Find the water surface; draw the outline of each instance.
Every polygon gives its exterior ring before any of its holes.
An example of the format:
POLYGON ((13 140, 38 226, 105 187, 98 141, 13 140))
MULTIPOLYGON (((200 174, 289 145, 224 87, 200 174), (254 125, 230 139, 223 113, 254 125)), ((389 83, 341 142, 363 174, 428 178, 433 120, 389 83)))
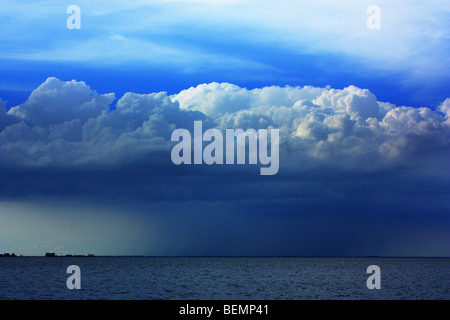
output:
POLYGON ((49 258, 40 257, 19 257, 15 258, 0 258, 0 299, 183 299, 203 300, 208 299, 268 299, 272 300, 309 299, 449 299, 450 275, 450 259, 446 258, 212 258, 190 257, 97 257, 90 258, 62 257, 49 258), (381 290, 369 290, 366 285, 367 277, 366 270, 369 265, 378 265, 381 270, 381 290), (69 276, 66 272, 68 265, 78 265, 81 270, 81 290, 68 290, 65 282, 69 276))

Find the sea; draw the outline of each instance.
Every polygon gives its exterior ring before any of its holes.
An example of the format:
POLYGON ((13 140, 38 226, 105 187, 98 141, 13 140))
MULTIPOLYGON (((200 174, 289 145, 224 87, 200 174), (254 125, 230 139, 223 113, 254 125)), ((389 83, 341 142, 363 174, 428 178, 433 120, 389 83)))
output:
POLYGON ((14 258, 0 258, 0 300, 7 300, 186 300, 370 300, 450 300, 450 258, 320 258, 272 257, 16 257, 14 258), (80 289, 68 289, 67 280, 73 275, 67 272, 68 266, 77 265, 80 271, 79 276, 80 289), (367 272, 367 268, 372 265, 379 266, 379 279, 380 289, 369 289, 367 283, 372 274, 367 272))

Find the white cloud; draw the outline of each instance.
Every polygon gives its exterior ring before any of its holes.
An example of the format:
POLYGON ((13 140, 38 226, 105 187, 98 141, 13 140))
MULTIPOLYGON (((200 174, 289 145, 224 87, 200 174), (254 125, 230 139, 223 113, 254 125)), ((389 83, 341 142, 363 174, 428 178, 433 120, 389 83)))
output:
POLYGON ((59 124, 71 120, 79 119, 83 122, 90 118, 99 116, 102 111, 107 110, 114 99, 114 94, 107 94, 99 95, 93 91, 83 82, 69 81, 71 82, 63 82, 56 78, 51 77, 33 91, 26 102, 9 110, 8 114, 19 118, 33 126, 47 126, 53 124, 59 124))
POLYGON ((284 106, 292 106, 298 99, 312 99, 321 94, 324 89, 309 86, 301 87, 293 87, 287 86, 285 87, 273 86, 249 90, 229 83, 215 83, 203 84, 182 91, 172 97, 174 101, 178 101, 182 109, 200 111, 209 116, 214 117, 247 109, 266 109, 273 106, 279 107, 284 106))
MULTIPOLYGON (((53 60, 80 61, 102 63, 120 63, 134 61, 158 64, 174 64, 185 69, 203 67, 223 68, 225 64, 230 67, 237 63, 242 66, 265 67, 255 62, 223 54, 208 42, 199 41, 199 36, 206 39, 257 44, 267 47, 276 47, 302 53, 343 55, 359 67, 364 66, 364 70, 388 72, 407 72, 406 82, 422 83, 425 75, 429 81, 448 76, 450 70, 449 49, 450 27, 448 23, 450 12, 449 2, 445 0, 435 1, 431 4, 417 1, 393 1, 381 0, 376 3, 380 8, 382 25, 381 30, 370 30, 365 26, 368 15, 365 9, 374 2, 349 0, 341 1, 322 0, 316 1, 273 0, 251 1, 136 1, 109 1, 107 5, 100 1, 79 1, 83 19, 80 41, 64 28, 65 6, 57 1, 40 1, 25 5, 16 1, 7 1, 2 6, 0 26, 3 31, 0 40, 6 44, 0 57, 10 59, 53 60), (179 36, 184 35, 193 42, 191 47, 178 43, 179 36), (7 42, 15 44, 18 38, 23 43, 32 44, 25 47, 18 45, 6 46, 7 42), (46 36, 51 29, 53 37, 46 36)), ((347 66, 332 66, 336 68, 347 66)))
POLYGON ((376 97, 367 89, 361 89, 354 86, 350 86, 342 90, 330 90, 323 92, 321 96, 311 101, 315 104, 331 108, 340 113, 345 113, 349 115, 351 120, 354 120, 361 124, 369 118, 380 118, 380 109, 377 103, 376 97))
POLYGON ((439 110, 443 113, 445 114, 446 118, 446 123, 450 125, 450 98, 448 98, 439 106, 439 110))
POLYGON ((4 105, 0 108, 0 163, 12 165, 41 166, 61 165, 70 166, 93 163, 110 164, 129 163, 153 153, 166 152, 171 147, 170 134, 176 128, 192 128, 193 120, 205 120, 205 127, 216 126, 220 129, 233 128, 280 128, 281 154, 290 160, 290 165, 299 166, 319 160, 333 165, 348 164, 356 168, 414 161, 420 161, 426 154, 445 156, 450 147, 449 98, 436 110, 426 108, 398 107, 392 104, 378 101, 370 91, 352 86, 342 89, 306 87, 267 87, 250 90, 228 83, 214 83, 199 85, 169 96, 164 92, 145 94, 127 93, 118 100, 116 110, 108 111, 115 94, 98 94, 83 82, 71 81, 64 82, 54 78, 50 78, 30 94, 26 102, 5 112, 4 105))

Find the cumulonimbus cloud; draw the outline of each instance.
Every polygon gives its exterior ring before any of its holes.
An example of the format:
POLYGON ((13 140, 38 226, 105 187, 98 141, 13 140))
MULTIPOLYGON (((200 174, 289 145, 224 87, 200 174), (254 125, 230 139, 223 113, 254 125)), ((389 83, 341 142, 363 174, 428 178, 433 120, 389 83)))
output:
POLYGON ((420 209, 432 201, 441 209, 449 202, 445 193, 448 189, 450 140, 450 99, 445 100, 438 108, 397 106, 387 102, 379 102, 369 90, 350 86, 343 89, 304 87, 264 87, 251 90, 227 83, 202 84, 172 95, 162 92, 143 94, 128 92, 116 101, 113 94, 99 94, 83 82, 49 78, 30 94, 30 98, 24 103, 7 110, 4 103, 0 101, 0 199, 40 196, 51 197, 109 199, 142 202, 169 201, 231 201, 244 199, 248 203, 254 201, 296 201, 306 208, 322 208, 318 203, 326 202, 330 208, 356 192, 361 198, 368 197, 383 206, 387 200, 393 208, 419 190, 426 189, 431 191, 421 196, 420 209), (176 143, 171 141, 171 133, 177 128, 185 128, 192 132, 195 119, 203 121, 203 128, 279 129, 280 137, 279 172, 267 179, 259 175, 259 166, 243 165, 174 165, 171 160, 171 149, 176 143))
POLYGON ((170 133, 177 128, 191 128, 194 120, 204 120, 208 127, 249 129, 274 128, 280 129, 281 152, 298 158, 297 164, 313 160, 327 161, 331 163, 347 162, 357 166, 384 164, 390 161, 397 162, 427 154, 446 156, 450 145, 449 98, 438 109, 396 106, 387 102, 381 102, 368 90, 351 86, 341 89, 306 87, 266 87, 249 90, 229 83, 212 83, 199 85, 170 96, 163 92, 144 94, 126 93, 117 101, 115 108, 111 108, 115 97, 113 93, 99 94, 82 81, 62 81, 56 78, 49 78, 32 92, 27 101, 6 111, 4 104, 0 106, 0 161, 1 165, 26 166, 75 166, 88 163, 118 163, 135 159, 153 152, 170 150, 170 133))

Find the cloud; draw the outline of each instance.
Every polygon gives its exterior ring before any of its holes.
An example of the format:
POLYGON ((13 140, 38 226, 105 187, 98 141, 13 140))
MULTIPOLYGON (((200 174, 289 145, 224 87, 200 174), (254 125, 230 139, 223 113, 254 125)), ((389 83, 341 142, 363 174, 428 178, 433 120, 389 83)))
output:
POLYGON ((178 126, 188 126, 195 118, 200 120, 205 117, 200 113, 180 110, 177 103, 173 103, 164 91, 147 95, 127 93, 117 101, 116 109, 109 111, 114 100, 114 94, 98 94, 87 86, 84 82, 70 81, 65 82, 55 78, 48 78, 43 84, 33 91, 26 102, 9 110, 1 115, 1 123, 6 123, 11 118, 15 119, 15 123, 5 127, 0 134, 2 153, 0 161, 11 164, 15 163, 29 166, 54 165, 73 166, 86 163, 114 163, 132 159, 143 152, 161 147, 167 147, 171 131, 178 126))
POLYGON ((405 107, 378 101, 370 91, 352 86, 342 89, 306 87, 266 87, 249 90, 229 83, 212 83, 199 85, 169 96, 166 92, 143 94, 127 92, 113 106, 114 94, 99 94, 83 82, 50 78, 31 93, 27 101, 7 111, 4 107, 0 108, 0 168, 2 174, 1 189, 3 196, 42 194, 55 195, 80 195, 106 197, 129 197, 143 201, 180 200, 201 199, 205 200, 234 199, 243 195, 248 199, 299 197, 317 192, 339 198, 357 177, 376 181, 388 171, 394 177, 405 171, 414 170, 407 177, 423 174, 429 178, 449 176, 448 160, 450 145, 449 99, 445 100, 438 109, 405 107), (174 144, 169 138, 175 128, 185 128, 192 131, 194 120, 203 120, 203 129, 214 127, 223 130, 230 128, 276 128, 280 130, 280 170, 271 182, 262 180, 252 166, 176 166, 171 163, 170 152, 174 144), (337 177, 343 180, 350 171, 347 184, 341 189, 328 183, 337 177), (211 185, 211 178, 224 182, 211 185))
POLYGON ((256 43, 265 47, 276 47, 302 54, 336 54, 348 57, 351 63, 342 67, 354 67, 355 63, 364 66, 364 70, 380 72, 406 72, 405 82, 423 83, 423 76, 427 75, 427 82, 447 76, 450 66, 448 55, 448 41, 450 33, 448 19, 450 9, 447 1, 441 0, 429 5, 408 1, 377 1, 381 11, 382 26, 380 30, 369 30, 366 26, 367 8, 374 3, 370 1, 300 1, 285 0, 276 2, 266 0, 262 1, 140 1, 114 1, 105 6, 101 1, 79 1, 83 16, 82 31, 79 37, 67 32, 64 24, 65 8, 58 2, 35 2, 32 6, 9 1, 3 5, 1 26, 5 31, 0 39, 7 43, 25 40, 35 45, 24 48, 19 45, 5 46, 1 56, 6 59, 45 60, 78 60, 99 63, 120 63, 132 61, 143 61, 148 64, 174 63, 180 68, 185 60, 185 70, 203 61, 208 61, 204 66, 212 64, 218 67, 226 64, 232 68, 235 63, 260 65, 256 62, 238 58, 239 54, 221 55, 220 46, 216 48, 213 42, 198 39, 218 39, 226 43, 256 43), (51 40, 47 36, 50 29, 53 35, 51 40), (18 28, 7 28, 11 23, 18 28), (120 39, 111 35, 120 35, 120 39))
POLYGON ((286 87, 272 86, 250 90, 228 83, 215 83, 203 84, 182 91, 178 94, 173 96, 174 100, 179 102, 181 108, 189 110, 195 110, 203 112, 205 115, 214 117, 222 115, 226 113, 233 113, 238 111, 259 108, 267 108, 273 106, 281 107, 282 106, 292 106, 298 99, 313 99, 325 89, 308 86, 302 87, 298 87, 284 86, 286 87))
POLYGON ((445 114, 446 119, 446 123, 449 124, 450 120, 450 98, 448 98, 439 106, 439 110, 443 113, 445 114))
POLYGON ((90 118, 98 117, 102 111, 108 110, 109 106, 114 100, 114 94, 107 94, 99 95, 83 82, 72 81, 64 82, 54 77, 50 77, 36 89, 32 92, 27 101, 19 106, 11 108, 8 112, 9 115, 15 116, 32 127, 36 126, 43 127, 47 127, 53 125, 61 124, 67 121, 79 120, 84 123, 90 118))
POLYGON ((253 128, 279 128, 284 134, 282 138, 286 148, 293 151, 303 161, 308 161, 307 155, 314 159, 321 159, 337 163, 349 161, 353 165, 362 166, 383 164, 387 161, 402 162, 413 156, 422 156, 434 149, 444 151, 443 146, 449 143, 449 127, 444 115, 448 112, 447 99, 437 111, 429 108, 398 107, 392 104, 378 101, 369 90, 350 86, 341 90, 329 88, 301 87, 268 87, 250 90, 226 83, 210 83, 187 89, 173 96, 173 100, 179 102, 182 109, 200 111, 213 118, 222 130, 228 127, 253 128), (301 149, 301 154, 295 151, 301 149))

